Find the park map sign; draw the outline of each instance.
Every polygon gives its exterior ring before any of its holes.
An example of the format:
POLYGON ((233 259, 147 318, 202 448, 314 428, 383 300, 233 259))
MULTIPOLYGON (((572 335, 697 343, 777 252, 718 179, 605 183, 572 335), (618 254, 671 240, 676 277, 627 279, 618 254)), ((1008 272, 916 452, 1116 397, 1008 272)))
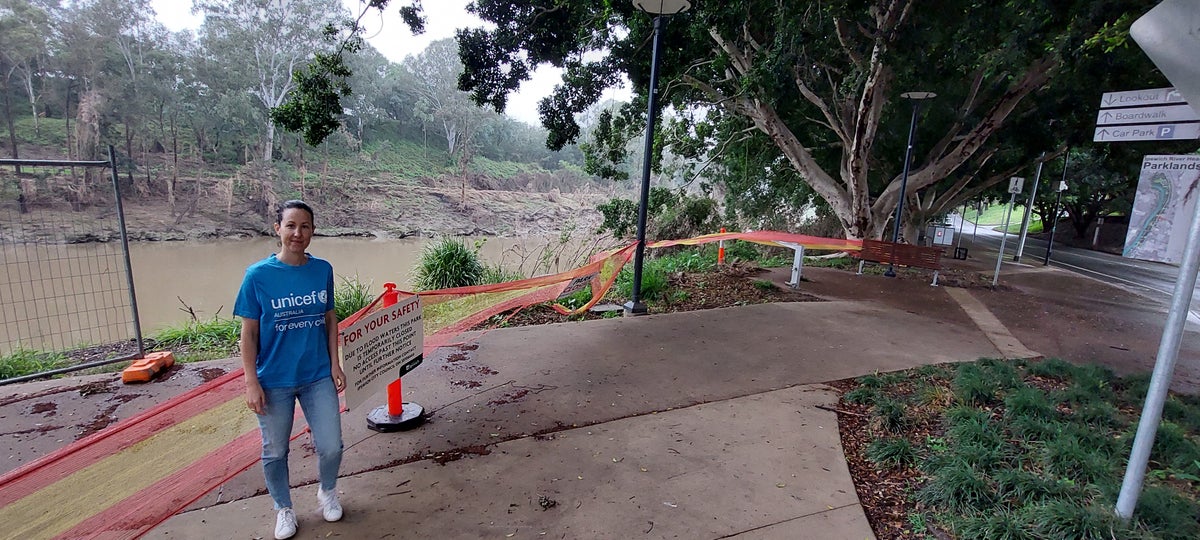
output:
POLYGON ((1176 264, 1180 264, 1187 241, 1187 232, 1200 192, 1200 155, 1148 155, 1144 159, 1123 253, 1125 257, 1176 264))

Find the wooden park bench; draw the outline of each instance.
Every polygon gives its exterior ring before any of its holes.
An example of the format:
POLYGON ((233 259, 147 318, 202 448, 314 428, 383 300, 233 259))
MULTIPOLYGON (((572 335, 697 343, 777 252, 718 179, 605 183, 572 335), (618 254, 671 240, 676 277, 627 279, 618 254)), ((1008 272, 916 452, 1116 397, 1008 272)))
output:
POLYGON ((861 276, 865 262, 930 269, 934 271, 933 280, 930 286, 937 286, 941 266, 940 261, 943 254, 942 248, 893 243, 875 240, 863 240, 862 249, 858 254, 860 261, 857 274, 861 276))

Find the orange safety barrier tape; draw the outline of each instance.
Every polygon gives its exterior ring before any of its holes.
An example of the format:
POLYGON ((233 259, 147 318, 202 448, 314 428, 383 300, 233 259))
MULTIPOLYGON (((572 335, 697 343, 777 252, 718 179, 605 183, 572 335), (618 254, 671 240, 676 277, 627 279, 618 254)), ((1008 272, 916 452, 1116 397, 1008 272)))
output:
MULTIPOLYGON (((24 538, 136 538, 258 461, 261 448, 256 419, 243 404, 244 382, 240 368, 153 408, 0 476, 0 519, 9 534, 24 538)), ((553 309, 564 314, 585 312, 604 296, 634 252, 636 243, 594 256, 588 264, 566 272, 505 283, 421 292, 426 354, 451 343, 461 333, 507 311, 555 300, 590 284, 593 294, 586 304, 573 310, 556 303, 553 309)), ((852 251, 861 249, 861 242, 768 231, 725 233, 648 244, 649 249, 737 239, 769 245, 852 251)), ((381 298, 338 325, 344 327, 379 307, 381 298)))

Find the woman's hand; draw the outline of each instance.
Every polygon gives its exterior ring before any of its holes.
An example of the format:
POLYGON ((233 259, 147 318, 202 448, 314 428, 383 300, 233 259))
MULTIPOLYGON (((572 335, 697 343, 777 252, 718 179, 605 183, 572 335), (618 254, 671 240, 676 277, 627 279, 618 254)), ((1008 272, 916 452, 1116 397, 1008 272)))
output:
POLYGON ((265 394, 260 384, 256 381, 247 381, 246 396, 246 402, 249 409, 259 415, 264 415, 266 411, 265 400, 265 394))
POLYGON ((331 367, 333 381, 338 392, 342 392, 346 386, 346 377, 339 363, 334 362, 331 367))

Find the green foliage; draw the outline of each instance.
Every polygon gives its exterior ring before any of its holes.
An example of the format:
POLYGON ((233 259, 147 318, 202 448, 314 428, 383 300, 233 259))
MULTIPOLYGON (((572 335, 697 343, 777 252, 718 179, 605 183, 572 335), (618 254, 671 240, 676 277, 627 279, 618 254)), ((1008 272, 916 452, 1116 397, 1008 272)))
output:
POLYGON ((1005 414, 1011 418, 1022 417, 1027 417, 1039 419, 1048 419, 1053 418, 1056 412, 1053 405, 1047 398, 1044 392, 1036 388, 1026 387, 1019 388, 1005 397, 1005 414))
POLYGON ((776 286, 772 281, 768 280, 761 279, 753 280, 753 285, 758 289, 762 291, 771 291, 776 290, 776 286))
POLYGON ((895 433, 900 431, 909 424, 909 419, 906 414, 904 405, 898 401, 886 398, 881 398, 876 400, 874 405, 871 410, 873 419, 877 422, 880 428, 886 431, 895 433))
POLYGON ((876 463, 888 466, 905 466, 913 464, 916 460, 916 453, 914 447, 908 440, 901 437, 894 438, 881 438, 872 440, 867 449, 866 454, 867 458, 876 463))
POLYGON ((845 401, 849 403, 858 404, 870 405, 874 404, 879 395, 879 390, 864 386, 860 386, 847 392, 844 396, 845 401))
POLYGON ((1096 453, 1094 449, 1082 444, 1079 438, 1071 436, 1064 436, 1045 443, 1044 458, 1048 471, 1061 477, 1070 478, 1080 483, 1093 483, 1110 478, 1110 461, 1104 456, 1096 453))
POLYGON ((1031 532, 1034 525, 1024 516, 1015 514, 1007 510, 1002 510, 998 512, 968 512, 966 516, 956 521, 954 525, 955 532, 962 538, 985 538, 991 540, 1030 540, 1039 538, 1031 532))
POLYGON ((577 309, 587 304, 591 299, 593 294, 590 284, 566 297, 559 300, 560 304, 570 309, 577 309))
MULTIPOLYGON (((639 291, 641 300, 648 302, 664 301, 668 292, 669 281, 666 273, 660 265, 656 263, 654 259, 644 259, 641 286, 639 291)), ((631 298, 633 289, 633 264, 627 264, 620 270, 613 287, 622 298, 631 298)))
POLYGON ((45 352, 22 348, 18 348, 9 354, 0 357, 0 379, 5 379, 47 371, 64 367, 70 362, 62 353, 45 352))
POLYGON ((1075 370, 1075 366, 1059 358, 1049 358, 1033 364, 1027 368, 1027 372, 1032 375, 1062 382, 1070 379, 1075 370))
POLYGON ((595 233, 600 234, 610 231, 616 238, 628 238, 636 231, 637 221, 638 205, 633 201, 621 198, 615 198, 606 203, 599 204, 596 208, 602 215, 602 222, 595 233))
POLYGON ((239 319, 214 317, 205 321, 194 321, 166 328, 155 333, 152 338, 156 344, 154 350, 171 350, 178 361, 185 362, 226 358, 235 354, 238 348, 237 344, 240 337, 241 325, 239 319))
POLYGON ((1200 538, 1200 525, 1197 521, 1195 503, 1174 490, 1161 486, 1147 486, 1139 497, 1135 513, 1136 517, 1160 534, 1161 539, 1181 540, 1200 538))
POLYGON ((1177 470, 1185 470, 1192 466, 1194 461, 1200 461, 1200 445, 1196 443, 1196 438, 1191 436, 1179 425, 1165 420, 1159 426, 1152 449, 1151 459, 1177 470))
POLYGON ((964 364, 959 367, 953 386, 956 396, 961 404, 982 406, 995 404, 999 402, 999 383, 976 364, 964 364))
POLYGON ((376 298, 371 292, 371 282, 363 283, 357 275, 352 277, 342 276, 334 291, 334 298, 335 314, 338 321, 342 321, 368 305, 376 298))
POLYGON ((709 246, 702 246, 675 252, 655 258, 655 264, 661 267, 664 272, 671 273, 679 272, 698 273, 713 271, 717 266, 717 253, 709 246))
MULTIPOLYGON (((480 284, 489 284, 504 283, 524 279, 525 277, 519 270, 509 269, 498 263, 492 264, 484 263, 483 270, 480 280, 480 284)), ((590 287, 588 289, 590 298, 590 287)))
POLYGON ((437 241, 426 245, 414 271, 414 284, 417 289, 423 291, 478 285, 484 273, 484 268, 479 259, 477 252, 471 249, 460 239, 445 237, 437 241))
POLYGON ((917 498, 923 503, 944 508, 957 512, 963 512, 975 508, 987 508, 995 499, 996 495, 986 476, 963 460, 951 460, 946 464, 933 472, 930 479, 918 493, 917 498))

